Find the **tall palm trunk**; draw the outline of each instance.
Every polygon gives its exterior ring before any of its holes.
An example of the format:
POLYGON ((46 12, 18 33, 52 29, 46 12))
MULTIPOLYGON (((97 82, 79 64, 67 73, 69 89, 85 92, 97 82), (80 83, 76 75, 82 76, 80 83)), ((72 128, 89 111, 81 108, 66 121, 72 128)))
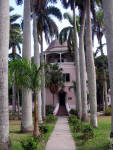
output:
POLYGON ((89 96, 90 102, 90 110, 91 116, 90 121, 93 127, 97 127, 98 126, 97 119, 97 106, 96 91, 96 77, 95 68, 93 55, 92 40, 92 35, 91 24, 90 9, 90 0, 86 0, 86 51, 87 65, 88 81, 89 96))
POLYGON ((77 34, 76 21, 75 6, 75 0, 73 3, 73 10, 74 24, 74 48, 75 58, 75 62, 76 76, 76 88, 77 86, 76 91, 76 95, 77 93, 76 98, 76 107, 78 108, 76 108, 78 112, 78 116, 81 120, 82 107, 81 106, 81 93, 80 78, 80 71, 79 56, 78 43, 77 38, 77 34))
POLYGON ((85 21, 85 15, 86 17, 85 12, 86 14, 85 8, 84 8, 81 13, 81 17, 80 30, 79 45, 79 49, 80 65, 80 72, 81 88, 81 94, 82 110, 82 121, 87 122, 88 120, 87 105, 87 96, 86 81, 86 63, 85 59, 84 44, 84 37, 85 21))
POLYGON ((0 150, 8 150, 12 148, 9 145, 9 123, 8 106, 8 57, 9 39, 9 1, 7 0, 1 0, 0 3, 0 150))
POLYGON ((33 135, 35 139, 38 135, 40 135, 38 121, 38 113, 37 109, 38 103, 37 97, 37 93, 34 92, 34 128, 33 135))
MULTIPOLYGON (((36 15, 36 13, 34 9, 33 10, 33 28, 34 42, 34 63, 38 66, 36 67, 40 67, 40 58, 39 47, 38 43, 40 43, 38 41, 37 30, 36 15)), ((42 123, 42 110, 41 107, 42 109, 41 98, 41 91, 38 91, 38 119, 39 123, 42 123)))
POLYGON ((12 91, 12 112, 15 113, 16 111, 16 95, 15 82, 13 80, 12 91))
MULTIPOLYGON (((44 120, 46 116, 45 104, 46 106, 45 101, 46 103, 46 98, 45 85, 45 71, 43 67, 42 72, 42 77, 41 81, 42 87, 42 92, 41 90, 42 94, 42 114, 44 120)), ((43 35, 41 32, 41 63, 42 63, 46 62, 44 61, 43 48, 43 35)))
MULTIPOLYGON (((28 89, 23 89, 22 98, 22 124, 21 128, 22 132, 31 132, 33 129, 32 114, 32 95, 31 91, 26 90, 28 89)), ((27 58, 30 62, 31 58, 31 36, 30 21, 30 0, 24 0, 24 20, 23 35, 23 57, 27 58)))
POLYGON ((104 17, 104 21, 106 30, 106 34, 107 46, 108 59, 109 69, 110 82, 111 94, 111 99, 112 113, 111 128, 111 135, 110 135, 113 139, 113 11, 112 13, 113 9, 113 0, 109 0, 109 2, 105 0, 103 0, 104 17))

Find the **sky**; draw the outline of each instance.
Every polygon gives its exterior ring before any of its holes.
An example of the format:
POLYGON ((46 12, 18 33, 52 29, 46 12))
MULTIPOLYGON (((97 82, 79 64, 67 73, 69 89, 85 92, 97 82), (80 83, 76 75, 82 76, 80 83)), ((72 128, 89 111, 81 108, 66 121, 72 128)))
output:
MULTIPOLYGON (((23 5, 19 6, 17 6, 15 1, 17 0, 10 0, 10 6, 14 7, 14 12, 13 10, 12 14, 20 14, 23 18, 23 5)), ((69 26, 69 25, 68 21, 63 19, 62 22, 58 21, 54 16, 53 18, 56 23, 58 27, 59 31, 60 32, 64 27, 69 26)), ((72 13, 70 9, 66 10, 63 8, 60 2, 59 0, 57 4, 54 5, 57 7, 62 11, 62 15, 63 14, 66 12, 68 12, 72 14, 72 13)), ((98 45, 97 37, 96 39, 95 37, 94 44, 94 48, 93 46, 94 51, 97 49, 98 45)), ((32 47, 31 48, 32 50, 31 55, 33 56, 34 55, 33 46, 34 45, 33 42, 33 36, 32 35, 34 34, 31 33, 32 38, 31 43, 32 47)), ((44 39, 44 50, 46 50, 48 46, 45 41, 44 39)), ((106 47, 104 47, 104 52, 106 55, 106 47)), ((105 38, 103 38, 103 43, 106 43, 105 38)), ((31 21, 31 29, 33 33, 32 23, 31 21)), ((21 22, 22 18, 17 21, 20 22, 21 22)))

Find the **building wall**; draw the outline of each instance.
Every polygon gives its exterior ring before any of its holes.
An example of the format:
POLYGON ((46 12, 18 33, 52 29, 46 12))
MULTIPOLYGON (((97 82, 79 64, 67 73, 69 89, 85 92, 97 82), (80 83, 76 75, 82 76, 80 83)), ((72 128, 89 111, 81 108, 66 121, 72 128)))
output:
MULTIPOLYGON (((65 62, 63 63, 59 63, 59 67, 63 69, 63 73, 69 73, 70 75, 70 82, 65 82, 64 87, 65 85, 64 90, 66 93, 66 101, 69 105, 71 108, 75 108, 76 100, 74 89, 72 88, 73 86, 73 81, 77 80, 76 79, 75 74, 75 67, 74 63, 65 62)), ((46 105, 53 105, 53 96, 49 89, 47 87, 46 92, 46 105)), ((57 104, 59 100, 58 99, 58 92, 54 97, 54 102, 55 106, 57 104)), ((60 89, 59 90, 60 92, 60 89)))

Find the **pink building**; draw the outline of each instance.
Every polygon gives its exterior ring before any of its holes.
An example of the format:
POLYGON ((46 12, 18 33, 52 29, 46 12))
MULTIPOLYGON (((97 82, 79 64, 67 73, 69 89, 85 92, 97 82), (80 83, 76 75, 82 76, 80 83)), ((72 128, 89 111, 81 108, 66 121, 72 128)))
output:
MULTIPOLYGON (((63 70, 63 73, 65 78, 65 82, 63 92, 60 88, 57 94, 55 96, 55 107, 54 114, 56 115, 58 111, 63 109, 62 106, 64 106, 67 110, 68 113, 71 108, 76 108, 76 99, 74 90, 73 85, 73 81, 77 80, 76 79, 75 74, 75 66, 73 61, 74 57, 70 52, 68 49, 67 44, 68 43, 64 43, 62 46, 57 39, 51 42, 51 43, 47 49, 44 53, 46 62, 49 63, 58 63, 60 68, 64 69, 63 70)), ((46 90, 46 105, 53 105, 53 98, 52 94, 48 88, 46 90)))

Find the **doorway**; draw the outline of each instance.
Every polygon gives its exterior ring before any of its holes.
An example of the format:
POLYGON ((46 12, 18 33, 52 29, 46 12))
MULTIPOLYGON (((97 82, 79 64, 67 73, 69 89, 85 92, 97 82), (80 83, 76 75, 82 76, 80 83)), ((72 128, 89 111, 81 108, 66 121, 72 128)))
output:
POLYGON ((65 106, 65 102, 66 92, 65 92, 61 89, 58 95, 59 99, 59 102, 60 106, 65 106))
POLYGON ((59 103, 59 107, 58 114, 56 115, 61 116, 67 116, 68 115, 65 104, 66 94, 66 92, 62 89, 61 89, 58 94, 59 103))

